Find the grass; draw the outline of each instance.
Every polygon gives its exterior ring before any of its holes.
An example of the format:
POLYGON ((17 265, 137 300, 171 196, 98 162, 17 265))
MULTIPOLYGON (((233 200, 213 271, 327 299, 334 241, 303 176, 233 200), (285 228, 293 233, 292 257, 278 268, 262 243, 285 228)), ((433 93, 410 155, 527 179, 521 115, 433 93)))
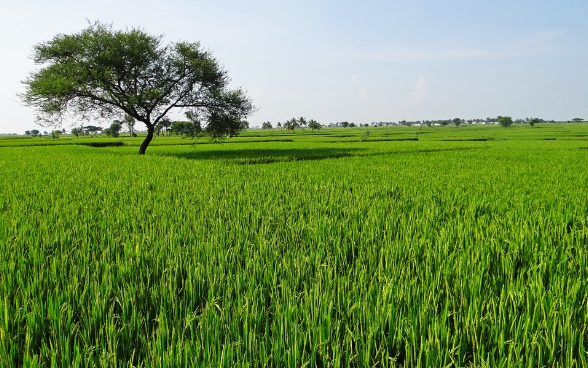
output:
POLYGON ((588 124, 505 129, 496 127, 374 128, 367 142, 359 142, 360 129, 326 129, 318 133, 248 132, 234 143, 186 145, 182 138, 157 137, 144 158, 136 155, 139 140, 120 138, 125 146, 100 148, 76 145, 0 147, 0 366, 220 366, 326 367, 369 366, 469 367, 588 366, 588 270, 588 174, 586 170, 588 124), (381 141, 390 137, 417 136, 419 141, 381 141), (267 141, 287 137, 291 142, 267 141))

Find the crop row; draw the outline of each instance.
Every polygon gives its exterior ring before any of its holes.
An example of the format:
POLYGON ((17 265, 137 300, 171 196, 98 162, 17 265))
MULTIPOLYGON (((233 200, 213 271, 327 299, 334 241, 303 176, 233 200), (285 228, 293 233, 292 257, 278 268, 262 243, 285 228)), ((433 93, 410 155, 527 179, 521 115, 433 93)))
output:
POLYGON ((100 148, 77 146, 2 148, 0 187, 0 366, 399 366, 588 366, 588 268, 588 174, 584 168, 588 153, 584 141, 348 142, 265 142, 218 145, 151 147, 148 156, 138 157, 133 146, 100 148))

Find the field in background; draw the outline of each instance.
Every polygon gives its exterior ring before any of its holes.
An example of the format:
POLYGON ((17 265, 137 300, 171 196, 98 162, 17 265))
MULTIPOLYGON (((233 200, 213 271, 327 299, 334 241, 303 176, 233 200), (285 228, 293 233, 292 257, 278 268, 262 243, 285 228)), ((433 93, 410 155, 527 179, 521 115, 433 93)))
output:
MULTIPOLYGON (((276 129, 268 130, 254 129, 245 131, 239 136, 222 141, 223 144, 265 142, 270 141, 293 142, 353 142, 361 140, 362 134, 368 132, 367 140, 372 142, 377 141, 401 141, 405 140, 434 141, 454 141, 521 140, 586 140, 588 136, 588 123, 559 123, 555 124, 541 124, 531 127, 527 124, 516 124, 507 129, 501 129, 496 125, 470 125, 438 127, 415 126, 354 128, 326 128, 312 132, 310 129, 297 129, 292 132, 276 129)), ((83 145, 120 144, 130 146, 139 146, 143 140, 145 133, 139 133, 139 137, 130 137, 122 131, 119 138, 110 138, 103 135, 75 136, 68 134, 55 139, 50 136, 37 137, 25 136, 0 136, 0 147, 5 147, 59 145, 83 145)), ((209 144, 210 140, 206 138, 200 138, 196 140, 179 136, 161 134, 152 141, 150 146, 159 145, 190 145, 209 144)))
POLYGON ((531 129, 528 125, 504 129, 497 126, 353 128, 293 132, 253 130, 218 144, 164 136, 155 138, 144 157, 136 154, 142 138, 0 138, 0 366, 272 366, 276 367, 419 366, 424 367, 459 366, 588 366, 588 124, 543 124, 531 129), (80 143, 122 142, 122 146, 92 147, 80 143), (368 129, 371 133, 363 143, 359 136, 368 129))

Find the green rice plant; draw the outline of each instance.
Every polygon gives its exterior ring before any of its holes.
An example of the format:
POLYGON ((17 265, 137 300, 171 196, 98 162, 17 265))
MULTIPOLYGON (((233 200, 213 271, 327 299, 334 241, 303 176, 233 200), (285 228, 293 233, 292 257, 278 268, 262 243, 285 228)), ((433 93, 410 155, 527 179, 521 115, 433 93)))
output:
MULTIPOLYGON (((145 367, 322 366, 515 367, 540 366, 579 367, 587 365, 588 286, 588 175, 584 167, 588 153, 586 141, 558 139, 573 132, 550 131, 558 140, 542 141, 527 130, 459 127, 460 135, 475 137, 497 135, 502 139, 450 141, 456 132, 422 134, 417 141, 358 141, 356 132, 348 138, 294 134, 291 142, 247 142, 187 145, 179 138, 167 137, 141 158, 132 145, 100 148, 76 145, 0 148, 0 354, 0 366, 140 366, 145 367)), ((395 129, 376 128, 374 138, 392 137, 395 129)), ((587 133, 581 124, 572 134, 587 133)))

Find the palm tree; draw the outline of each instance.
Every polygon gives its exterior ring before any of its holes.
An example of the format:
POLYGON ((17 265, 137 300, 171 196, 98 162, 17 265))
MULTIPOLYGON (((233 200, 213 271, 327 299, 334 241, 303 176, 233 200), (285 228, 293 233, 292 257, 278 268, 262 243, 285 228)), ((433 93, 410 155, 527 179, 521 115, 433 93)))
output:
POLYGON ((123 121, 127 126, 128 127, 129 135, 132 136, 133 136, 134 132, 135 119, 131 116, 129 115, 125 115, 123 121))
POLYGON ((293 118, 291 119, 286 121, 283 127, 284 127, 285 130, 289 130, 294 131, 294 129, 300 126, 297 119, 293 118))
POLYGON ((313 119, 311 119, 308 123, 308 125, 312 132, 316 129, 318 129, 317 130, 322 128, 322 125, 315 120, 313 119))
POLYGON ((163 128, 165 131, 164 135, 166 133, 168 133, 169 136, 169 134, 172 124, 171 120, 167 118, 162 118, 158 124, 157 128, 158 134, 163 128))

